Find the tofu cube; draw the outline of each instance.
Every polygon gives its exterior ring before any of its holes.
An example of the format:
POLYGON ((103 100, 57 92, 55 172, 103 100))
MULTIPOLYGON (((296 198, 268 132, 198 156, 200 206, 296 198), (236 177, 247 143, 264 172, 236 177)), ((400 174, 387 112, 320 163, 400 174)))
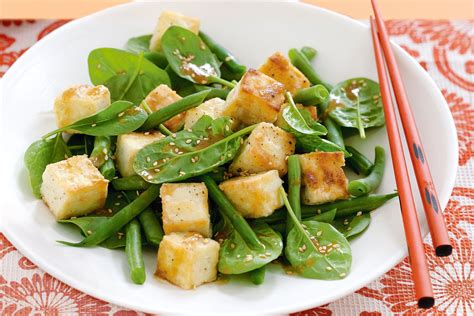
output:
POLYGON ((310 86, 310 82, 301 71, 294 67, 286 56, 280 52, 276 52, 267 59, 267 60, 258 70, 285 85, 285 88, 293 94, 299 89, 306 88, 310 86))
MULTIPOLYGON (((81 85, 75 85, 65 90, 55 99, 54 108, 58 129, 71 124, 79 120, 92 115, 101 110, 107 107, 111 104, 110 93, 107 87, 102 85, 94 86, 85 84, 81 85)), ((72 133, 75 131, 67 131, 72 133)))
POLYGON ((136 174, 133 168, 134 161, 137 154, 139 150, 150 144, 163 138, 165 136, 158 132, 149 132, 143 133, 133 132, 127 134, 119 135, 117 139, 115 158, 117 163, 118 170, 123 177, 131 176, 136 174))
POLYGON ((103 207, 106 201, 108 186, 108 182, 91 162, 85 154, 81 156, 74 156, 47 166, 42 176, 41 194, 44 201, 57 220, 67 219, 71 217, 86 215, 103 207))
POLYGON ((163 35, 169 27, 174 25, 182 27, 187 29, 191 31, 196 34, 198 34, 200 26, 200 19, 184 15, 179 13, 168 11, 163 11, 159 17, 158 22, 151 39, 149 47, 151 51, 155 51, 160 50, 161 46, 161 39, 163 35))
POLYGON ((296 141, 294 136, 280 128, 268 123, 260 123, 252 132, 241 147, 239 153, 234 159, 228 170, 235 175, 254 173, 271 170, 277 170, 280 176, 287 174, 287 157, 295 152, 295 145, 296 141))
MULTIPOLYGON (((145 99, 145 101, 149 108, 154 112, 182 99, 177 93, 165 84, 161 84, 149 93, 145 99)), ((182 128, 186 112, 182 112, 163 123, 167 128, 174 132, 175 132, 182 128)))
MULTIPOLYGON (((202 116, 207 115, 214 119, 225 116, 223 114, 225 107, 225 101, 219 98, 215 98, 208 100, 203 103, 195 108, 191 109, 186 112, 184 123, 184 129, 188 129, 192 127, 202 116)), ((234 121, 233 126, 236 126, 237 120, 232 120, 234 121)))
POLYGON ((272 170, 266 172, 244 177, 233 178, 225 181, 219 184, 219 188, 221 189, 240 214, 247 218, 257 218, 269 216, 277 209, 284 205, 280 195, 279 189, 283 182, 280 178, 277 170, 272 170))
POLYGON ((249 69, 244 75, 240 81, 227 97, 226 104, 223 115, 235 118, 245 124, 249 125, 262 122, 268 122, 272 123, 276 121, 279 110, 285 99, 285 89, 284 85, 264 74, 254 69, 249 69))
POLYGON ((206 237, 211 237, 211 226, 208 202, 208 193, 207 188, 204 183, 165 183, 161 186, 160 193, 162 201, 162 214, 163 228, 166 235, 175 232, 193 232, 198 233, 206 237))
POLYGON ((172 233, 163 237, 158 250, 156 274, 174 284, 184 289, 192 289, 202 284, 216 280, 217 274, 217 267, 219 256, 219 243, 209 238, 205 238, 198 234, 194 233, 172 233))
POLYGON ((349 197, 348 188, 348 180, 345 175, 342 168, 345 164, 343 152, 313 152, 308 154, 299 155, 299 159, 302 173, 302 200, 304 204, 315 205, 334 201, 340 199, 345 199, 349 197))

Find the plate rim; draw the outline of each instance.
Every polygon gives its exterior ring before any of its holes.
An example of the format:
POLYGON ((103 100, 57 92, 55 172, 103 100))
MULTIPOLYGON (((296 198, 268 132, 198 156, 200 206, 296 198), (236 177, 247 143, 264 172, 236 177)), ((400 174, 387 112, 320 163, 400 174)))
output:
MULTIPOLYGON (((191 312, 185 309, 178 310, 166 308, 166 306, 159 306, 158 309, 148 310, 132 302, 122 301, 92 285, 82 284, 77 278, 73 278, 50 266, 47 261, 42 260, 40 256, 36 256, 34 251, 29 250, 28 246, 22 242, 20 238, 16 238, 16 233, 8 230, 7 226, 0 221, 0 230, 13 245, 25 256, 37 265, 40 269, 66 284, 97 299, 119 306, 148 313, 172 313, 191 312)), ((386 264, 377 268, 377 272, 373 273, 370 278, 365 278, 363 282, 354 282, 352 286, 347 287, 345 291, 341 291, 316 306, 308 302, 294 303, 287 307, 274 309, 270 307, 264 311, 268 313, 285 312, 294 312, 316 307, 337 300, 350 294, 379 278, 394 267, 408 255, 407 249, 403 248, 386 260, 386 264)), ((145 1, 141 2, 131 2, 107 8, 86 16, 69 22, 53 32, 47 35, 28 49, 6 72, 0 83, 2 88, 16 70, 27 58, 49 42, 49 39, 59 35, 87 21, 115 11, 123 10, 130 6, 142 6, 152 2, 145 1)), ((442 110, 446 113, 445 117, 451 127, 452 133, 448 137, 452 138, 454 169, 449 179, 445 179, 450 192, 445 201, 440 197, 441 206, 445 209, 454 186, 458 168, 459 151, 457 133, 453 117, 445 98, 431 76, 425 72, 425 78, 436 93, 436 97, 442 100, 443 105, 442 110)), ((291 6, 304 6, 309 10, 320 11, 364 28, 369 29, 369 25, 337 12, 314 5, 297 1, 281 0, 274 2, 291 6)), ((409 61, 412 67, 418 68, 418 72, 424 70, 419 63, 397 44, 390 40, 393 49, 409 61)), ((13 200, 9 194, 2 204, 5 206, 13 202, 22 202, 13 200)), ((160 4, 173 3, 178 1, 160 1, 160 4)), ((269 3, 264 0, 259 0, 254 2, 269 3)), ((205 3, 212 3, 212 0, 198 2, 205 3)), ((241 1, 234 1, 230 0, 229 3, 238 3, 241 1)), ((423 239, 429 234, 428 230, 423 236, 423 239)))

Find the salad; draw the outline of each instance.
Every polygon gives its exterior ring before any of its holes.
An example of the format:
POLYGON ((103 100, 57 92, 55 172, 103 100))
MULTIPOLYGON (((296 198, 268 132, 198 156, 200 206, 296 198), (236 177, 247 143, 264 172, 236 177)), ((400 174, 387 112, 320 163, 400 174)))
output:
POLYGON ((385 150, 377 145, 373 162, 355 148, 344 145, 344 138, 355 133, 365 140, 367 129, 385 125, 378 83, 366 78, 351 78, 332 86, 317 74, 311 63, 318 53, 312 47, 291 48, 287 55, 275 51, 257 70, 243 65, 226 49, 200 30, 200 19, 165 10, 160 16, 154 33, 129 39, 124 50, 113 48, 97 48, 89 53, 88 66, 91 84, 74 85, 59 93, 54 103, 57 129, 46 134, 27 149, 24 159, 33 193, 45 202, 58 223, 76 226, 82 235, 80 242, 59 241, 62 245, 85 248, 98 246, 110 249, 123 249, 128 260, 131 281, 142 285, 146 278, 143 250, 149 248, 157 252, 156 275, 184 289, 190 289, 215 280, 221 275, 246 275, 254 285, 264 282, 266 267, 274 261, 289 267, 289 273, 312 279, 335 280, 345 278, 350 272, 352 260, 350 241, 365 231, 370 224, 371 212, 398 194, 373 194, 382 181, 385 163, 385 150), (349 168, 358 175, 354 180, 348 181, 349 168))

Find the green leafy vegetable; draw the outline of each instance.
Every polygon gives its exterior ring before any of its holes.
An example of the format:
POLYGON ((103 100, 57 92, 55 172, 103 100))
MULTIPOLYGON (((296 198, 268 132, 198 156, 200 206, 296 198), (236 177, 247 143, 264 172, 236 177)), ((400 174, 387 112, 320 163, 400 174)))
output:
POLYGON ((222 244, 221 244, 218 268, 219 272, 226 274, 239 274, 251 271, 261 267, 275 259, 281 254, 283 246, 282 244, 281 237, 266 224, 264 223, 256 223, 252 228, 263 247, 255 248, 248 244, 236 230, 232 230, 222 244))
POLYGON ((137 54, 138 54, 142 52, 148 52, 149 50, 149 46, 152 35, 150 34, 146 34, 148 35, 144 35, 136 37, 131 38, 127 41, 126 45, 126 49, 131 52, 137 54))
POLYGON ((157 86, 161 84, 170 85, 170 80, 166 72, 155 65, 143 57, 143 54, 138 55, 121 50, 112 48, 99 48, 91 51, 88 58, 89 72, 91 82, 95 85, 102 84, 108 86, 113 101, 122 100, 130 101, 135 104, 139 104, 148 94, 152 90, 157 86))
POLYGON ((74 130, 92 136, 115 136, 131 132, 139 128, 144 123, 147 118, 147 113, 139 107, 135 106, 130 102, 124 101, 116 101, 106 108, 97 113, 73 123, 69 125, 51 132, 42 137, 46 138, 57 133, 68 130, 74 130))
POLYGON ((145 147, 137 153, 134 164, 134 168, 135 172, 148 182, 153 183, 176 182, 200 175, 204 174, 233 159, 241 144, 242 137, 252 131, 255 126, 251 126, 243 129, 231 135, 230 124, 230 120, 224 117, 213 120, 208 116, 202 116, 193 126, 191 131, 185 130, 179 132, 172 136, 168 136, 145 147))
POLYGON ((385 122, 382 102, 380 96, 380 91, 378 83, 366 78, 352 78, 338 84, 330 91, 330 102, 327 109, 328 115, 340 125, 344 127, 357 128, 362 138, 365 138, 365 128, 379 126, 383 126, 385 122))
POLYGON ((352 217, 346 218, 341 218, 334 221, 333 226, 343 234, 347 238, 351 238, 364 232, 368 227, 371 221, 371 217, 370 213, 361 214, 352 217))
POLYGON ((288 126, 288 131, 298 135, 325 135, 327 131, 324 126, 316 122, 313 123, 313 126, 308 125, 308 123, 300 111, 296 106, 290 93, 286 92, 286 97, 288 104, 282 111, 282 116, 288 126))
POLYGON ((92 152, 94 145, 94 137, 92 136, 81 134, 74 134, 69 137, 69 138, 66 143, 72 155, 84 155, 84 154, 89 156, 92 152))
POLYGON ((42 176, 45 169, 48 164, 54 163, 69 157, 71 153, 63 139, 61 133, 58 133, 55 138, 47 139, 42 139, 35 142, 29 146, 24 155, 24 162, 29 174, 30 184, 35 197, 40 198, 41 196, 40 190, 42 182, 42 176))
POLYGON ((234 85, 220 78, 220 64, 216 57, 211 51, 200 37, 189 30, 178 26, 170 26, 163 35, 161 41, 161 48, 174 72, 181 77, 195 83, 201 84, 218 83, 228 86, 233 87, 234 85))
POLYGON ((345 237, 330 224, 313 221, 304 221, 300 223, 296 217, 291 207, 283 189, 281 189, 281 194, 288 212, 295 227, 288 233, 285 251, 286 257, 298 274, 304 277, 311 278, 329 280, 342 279, 349 273, 352 261, 351 249, 349 244, 345 237))

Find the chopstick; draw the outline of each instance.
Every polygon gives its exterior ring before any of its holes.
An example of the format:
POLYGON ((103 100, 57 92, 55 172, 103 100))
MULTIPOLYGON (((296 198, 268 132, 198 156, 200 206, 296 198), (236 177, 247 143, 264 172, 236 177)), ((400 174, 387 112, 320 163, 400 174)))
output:
POLYGON ((380 37, 380 41, 386 61, 398 107, 405 135, 419 190, 432 239, 433 245, 437 256, 449 256, 452 252, 452 248, 449 238, 443 214, 433 182, 424 150, 408 100, 398 68, 397 62, 391 49, 388 33, 375 0, 371 0, 380 37))
POLYGON ((378 37, 376 31, 376 27, 373 18, 370 19, 373 43, 380 88, 384 110, 387 131, 396 183, 398 191, 404 228, 408 250, 415 290, 415 297, 420 308, 431 308, 434 304, 434 297, 426 259, 424 249, 423 243, 411 188, 409 176, 398 127, 394 108, 384 62, 378 37))

